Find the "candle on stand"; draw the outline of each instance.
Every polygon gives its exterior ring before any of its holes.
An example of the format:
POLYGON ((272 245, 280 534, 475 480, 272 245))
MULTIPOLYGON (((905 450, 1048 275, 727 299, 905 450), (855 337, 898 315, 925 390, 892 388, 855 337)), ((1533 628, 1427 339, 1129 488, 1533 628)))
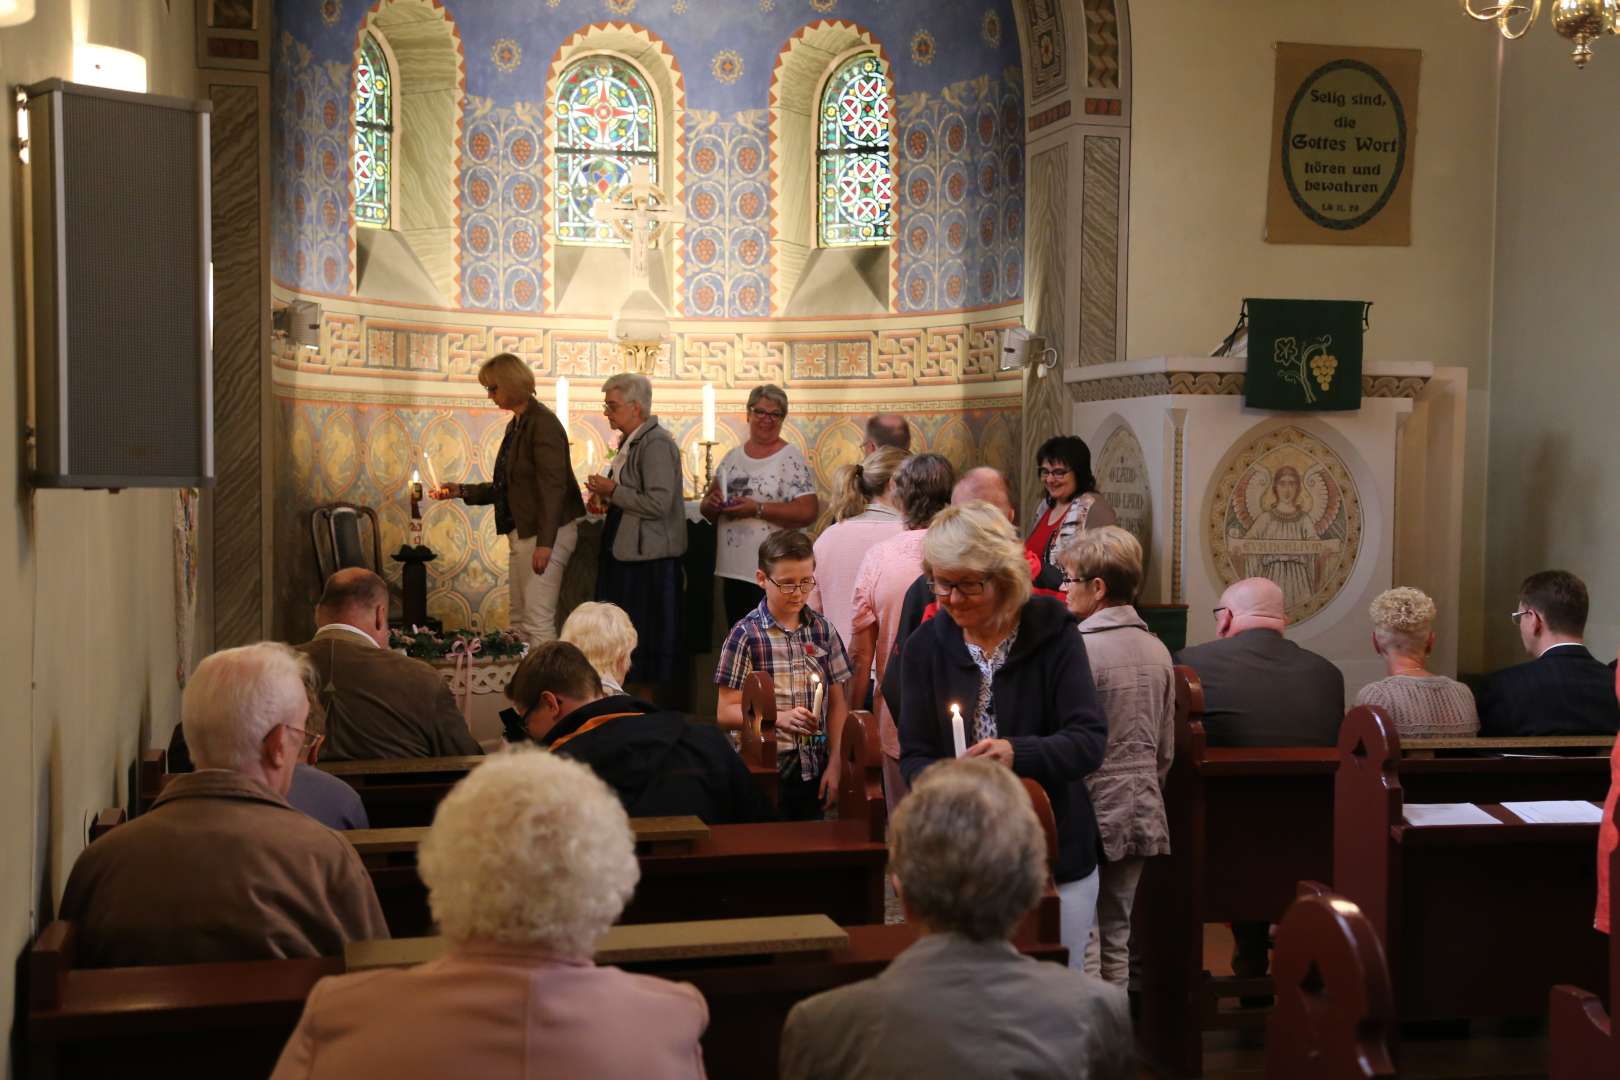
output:
POLYGON ((714 386, 712 382, 704 382, 702 391, 701 441, 711 443, 716 441, 716 402, 714 386))
POLYGON ((420 504, 423 494, 419 471, 413 467, 409 489, 410 514, 412 520, 420 520, 420 504))
POLYGON ((566 438, 569 430, 569 383, 566 376, 560 376, 556 382, 556 405, 555 412, 561 424, 566 438))
POLYGON ((966 749, 966 743, 964 723, 959 704, 954 703, 950 704, 952 729, 954 742, 955 756, 959 758, 965 755, 966 749))

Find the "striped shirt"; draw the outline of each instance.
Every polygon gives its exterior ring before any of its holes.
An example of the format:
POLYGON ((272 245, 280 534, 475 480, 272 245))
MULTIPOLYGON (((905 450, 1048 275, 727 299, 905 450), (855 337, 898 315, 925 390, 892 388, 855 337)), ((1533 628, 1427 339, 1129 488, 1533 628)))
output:
POLYGON ((784 714, 796 706, 813 707, 812 672, 819 677, 825 686, 818 723, 822 726, 818 735, 800 739, 777 729, 779 766, 786 776, 796 764, 801 780, 815 780, 825 768, 827 751, 826 722, 831 686, 847 684, 853 673, 843 643, 828 619, 807 606, 800 611, 800 626, 794 630, 786 629, 772 617, 764 600, 732 628, 721 650, 715 676, 716 685, 741 690, 748 676, 757 670, 766 673, 773 681, 778 712, 784 714))

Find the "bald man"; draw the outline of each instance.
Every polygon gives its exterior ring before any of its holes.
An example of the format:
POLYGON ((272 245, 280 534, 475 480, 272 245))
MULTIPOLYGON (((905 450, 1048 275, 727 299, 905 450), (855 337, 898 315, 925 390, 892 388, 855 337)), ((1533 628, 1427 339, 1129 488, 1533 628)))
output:
POLYGON ((862 445, 862 453, 863 457, 872 453, 880 447, 887 446, 893 447, 909 452, 911 441, 910 427, 905 417, 894 413, 873 415, 868 420, 865 427, 865 439, 862 445))
POLYGON ((1181 650, 1174 662, 1194 668, 1202 681, 1205 699, 1204 724, 1210 746, 1334 746, 1346 706, 1342 673, 1334 664, 1282 637, 1287 623, 1282 589, 1267 578, 1247 578, 1229 586, 1215 609, 1217 640, 1181 650))
POLYGON ((388 593, 384 579, 364 568, 349 568, 334 573, 327 581, 314 615, 318 629, 314 639, 296 648, 309 657, 317 670, 320 702, 325 711, 324 759, 333 761, 477 755, 482 753, 442 677, 428 664, 389 650, 388 593))
POLYGON ((979 500, 988 502, 1004 513, 1010 521, 1016 524, 1016 513, 1012 500, 1010 488, 1005 477, 999 470, 989 466, 980 466, 969 470, 960 477, 952 492, 952 504, 959 504, 979 500))

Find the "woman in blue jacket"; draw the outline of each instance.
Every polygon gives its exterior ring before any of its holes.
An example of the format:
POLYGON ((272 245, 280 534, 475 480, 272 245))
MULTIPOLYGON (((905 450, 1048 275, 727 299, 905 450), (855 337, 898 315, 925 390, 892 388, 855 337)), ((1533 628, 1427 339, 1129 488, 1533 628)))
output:
POLYGON ((1054 874, 1061 901, 1062 942, 1069 948, 1071 966, 1080 968, 1096 910, 1100 838, 1084 778, 1101 765, 1107 740, 1107 722, 1098 701, 1077 622, 1060 601, 1031 594, 1030 573, 1019 538, 1004 514, 982 501, 946 508, 931 523, 924 544, 924 562, 942 611, 910 636, 901 657, 905 688, 899 725, 902 771, 911 783, 931 763, 958 755, 955 713, 959 713, 964 756, 987 757, 1040 784, 1051 799, 1060 846, 1054 874))

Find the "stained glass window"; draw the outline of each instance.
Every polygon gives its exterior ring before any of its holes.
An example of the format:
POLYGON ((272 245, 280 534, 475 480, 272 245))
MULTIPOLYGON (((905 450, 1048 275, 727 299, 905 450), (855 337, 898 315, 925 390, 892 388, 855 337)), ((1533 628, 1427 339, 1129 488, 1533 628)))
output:
POLYGON ((856 55, 838 69, 828 81, 822 96, 819 118, 819 235, 822 246, 882 245, 891 242, 895 183, 891 159, 892 125, 890 79, 884 64, 876 55, 856 55))
POLYGON ((354 191, 354 215, 357 224, 385 228, 389 226, 392 188, 393 82, 388 62, 381 45, 371 33, 363 37, 355 79, 354 117, 355 133, 352 168, 354 191))
POLYGON ((593 203, 629 179, 633 163, 646 162, 650 182, 657 183, 656 119, 650 90, 644 76, 628 63, 608 56, 587 56, 563 71, 554 105, 558 124, 557 157, 559 184, 556 211, 556 234, 561 242, 624 246, 625 242, 610 226, 592 218, 593 203))

